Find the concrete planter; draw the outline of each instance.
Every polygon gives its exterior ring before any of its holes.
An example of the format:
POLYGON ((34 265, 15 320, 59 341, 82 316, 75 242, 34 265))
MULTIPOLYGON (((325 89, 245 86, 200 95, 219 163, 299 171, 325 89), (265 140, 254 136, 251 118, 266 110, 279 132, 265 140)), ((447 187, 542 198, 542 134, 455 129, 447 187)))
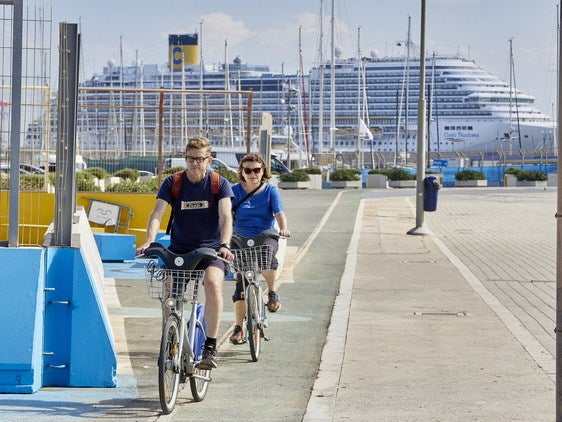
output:
POLYGON ((275 174, 276 175, 272 175, 268 183, 276 187, 278 187, 279 183, 279 175, 275 174))
POLYGON ((517 186, 517 177, 512 174, 504 174, 504 187, 513 187, 517 186))
POLYGON ((517 187, 535 187, 546 188, 547 186, 547 181, 517 181, 517 187))
POLYGON ((383 174, 368 174, 366 178, 366 188, 381 188, 385 189, 389 187, 388 178, 383 174))
POLYGON ((458 181, 459 180, 455 181, 455 187, 486 187, 487 185, 487 180, 468 180, 458 181))
POLYGON ((310 179, 309 184, 309 188, 312 189, 322 189, 322 175, 320 174, 309 174, 310 179))
POLYGON ((548 174, 548 177, 547 186, 557 186, 557 184, 558 178, 557 173, 550 173, 552 174, 548 174))
POLYGON ((355 181, 332 181, 331 184, 332 188, 355 189, 361 188, 362 187, 362 183, 359 179, 355 181))
POLYGON ((390 188, 414 188, 418 185, 416 180, 396 180, 392 181, 392 180, 388 182, 390 188))
POLYGON ((279 189, 308 189, 310 186, 310 182, 308 181, 286 182, 285 182, 279 181, 278 186, 279 189))

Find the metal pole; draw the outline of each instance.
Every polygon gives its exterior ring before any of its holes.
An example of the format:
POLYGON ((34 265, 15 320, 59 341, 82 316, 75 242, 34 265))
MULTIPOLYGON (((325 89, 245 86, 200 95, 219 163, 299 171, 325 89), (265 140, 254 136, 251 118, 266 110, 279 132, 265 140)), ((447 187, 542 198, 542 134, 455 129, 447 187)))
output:
POLYGON ((75 165, 77 102, 79 58, 79 37, 77 24, 59 23, 59 85, 58 108, 58 128, 56 148, 56 175, 54 234, 54 246, 71 246, 72 240, 72 230, 73 218, 76 206, 76 188, 75 165))
POLYGON ((11 119, 11 129, 10 144, 11 148, 10 163, 10 185, 9 226, 8 246, 17 248, 19 240, 19 186, 20 176, 19 172, 20 154, 21 110, 22 65, 23 39, 22 35, 23 29, 23 0, 14 0, 13 5, 13 41, 12 48, 13 52, 12 71, 12 81, 11 102, 12 106, 11 119))
MULTIPOLYGON (((562 422, 562 338, 559 334, 562 327, 562 225, 562 193, 559 188, 556 195, 557 200, 556 215, 556 331, 556 421, 562 422)), ((560 104, 560 98, 562 98, 562 75, 560 72, 560 52, 562 49, 562 44, 560 34, 560 28, 558 28, 558 96, 557 102, 558 110, 558 125, 562 120, 562 116, 560 104)), ((557 134, 558 146, 558 168, 560 168, 560 156, 562 153, 562 136, 559 129, 557 134)), ((562 175, 560 171, 558 173, 558 186, 562 186, 562 175)), ((561 20, 562 18, 562 9, 559 10, 561 20)))
POLYGON ((424 189, 423 180, 425 176, 425 148, 426 122, 425 117, 426 113, 425 88, 425 19, 426 0, 421 0, 421 13, 420 72, 420 76, 417 124, 418 122, 417 139, 417 177, 416 200, 416 227, 407 232, 409 234, 424 235, 432 233, 429 230, 423 227, 424 221, 424 214, 423 203, 424 189))

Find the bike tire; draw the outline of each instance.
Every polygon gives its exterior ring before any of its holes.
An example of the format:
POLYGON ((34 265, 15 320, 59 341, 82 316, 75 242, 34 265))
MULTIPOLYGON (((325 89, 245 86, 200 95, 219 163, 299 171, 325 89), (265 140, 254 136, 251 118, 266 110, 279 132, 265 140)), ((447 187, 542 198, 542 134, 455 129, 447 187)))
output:
MULTIPOLYGON (((201 369, 195 366, 193 376, 190 377, 190 385, 192 394, 194 401, 199 402, 203 400, 207 394, 209 383, 210 381, 196 377, 197 376, 201 376, 206 378, 210 378, 211 370, 207 369, 201 369)), ((205 340, 205 332, 201 322, 197 320, 196 326, 195 341, 193 347, 194 356, 200 356, 201 352, 198 348, 201 348, 205 340)), ((201 313, 200 318, 204 317, 201 313)))
POLYGON ((163 331, 158 361, 158 379, 159 395, 161 407, 164 414, 168 414, 172 412, 174 408, 178 394, 180 379, 181 366, 179 337, 180 337, 178 321, 176 315, 171 315, 166 320, 163 331))
POLYGON ((260 317, 259 304, 259 291, 255 286, 249 285, 246 291, 247 308, 246 312, 247 320, 246 324, 247 330, 247 335, 252 361, 256 362, 259 358, 261 345, 261 334, 259 326, 260 317))

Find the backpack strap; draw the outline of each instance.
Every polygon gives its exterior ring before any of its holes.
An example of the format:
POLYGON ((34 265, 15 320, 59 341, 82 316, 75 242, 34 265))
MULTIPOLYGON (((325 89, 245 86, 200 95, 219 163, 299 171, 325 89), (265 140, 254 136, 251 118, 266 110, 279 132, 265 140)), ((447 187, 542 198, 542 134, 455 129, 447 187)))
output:
MULTIPOLYGON (((182 186, 183 180, 183 174, 186 170, 181 170, 173 173, 171 193, 172 199, 172 211, 169 218, 166 230, 166 234, 170 234, 173 220, 173 207, 179 195, 182 186)), ((216 171, 211 171, 211 188, 212 192, 215 196, 215 200, 218 204, 218 196, 220 185, 220 176, 216 171)))
POLYGON ((217 172, 213 171, 211 171, 211 184, 212 192, 214 195, 218 195, 219 192, 220 176, 217 172))
POLYGON ((174 173, 172 179, 172 186, 171 190, 172 202, 171 204, 172 208, 168 222, 166 230, 166 234, 170 234, 173 220, 173 207, 179 195, 182 186, 183 180, 183 176, 184 170, 181 170, 174 173))

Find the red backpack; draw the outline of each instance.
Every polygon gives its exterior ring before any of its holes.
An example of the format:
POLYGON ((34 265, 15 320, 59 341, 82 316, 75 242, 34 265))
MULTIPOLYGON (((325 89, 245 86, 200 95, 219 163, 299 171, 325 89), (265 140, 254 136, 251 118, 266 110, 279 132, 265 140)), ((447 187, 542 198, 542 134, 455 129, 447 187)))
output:
MULTIPOLYGON (((173 220, 173 207, 179 195, 182 186, 183 180, 182 176, 185 171, 181 170, 173 173, 171 193, 172 197, 172 204, 171 202, 172 209, 166 230, 166 234, 170 234, 173 220)), ((212 192, 215 196, 215 200, 218 204, 218 195, 219 191, 220 177, 218 173, 214 171, 211 171, 211 188, 212 192)))

